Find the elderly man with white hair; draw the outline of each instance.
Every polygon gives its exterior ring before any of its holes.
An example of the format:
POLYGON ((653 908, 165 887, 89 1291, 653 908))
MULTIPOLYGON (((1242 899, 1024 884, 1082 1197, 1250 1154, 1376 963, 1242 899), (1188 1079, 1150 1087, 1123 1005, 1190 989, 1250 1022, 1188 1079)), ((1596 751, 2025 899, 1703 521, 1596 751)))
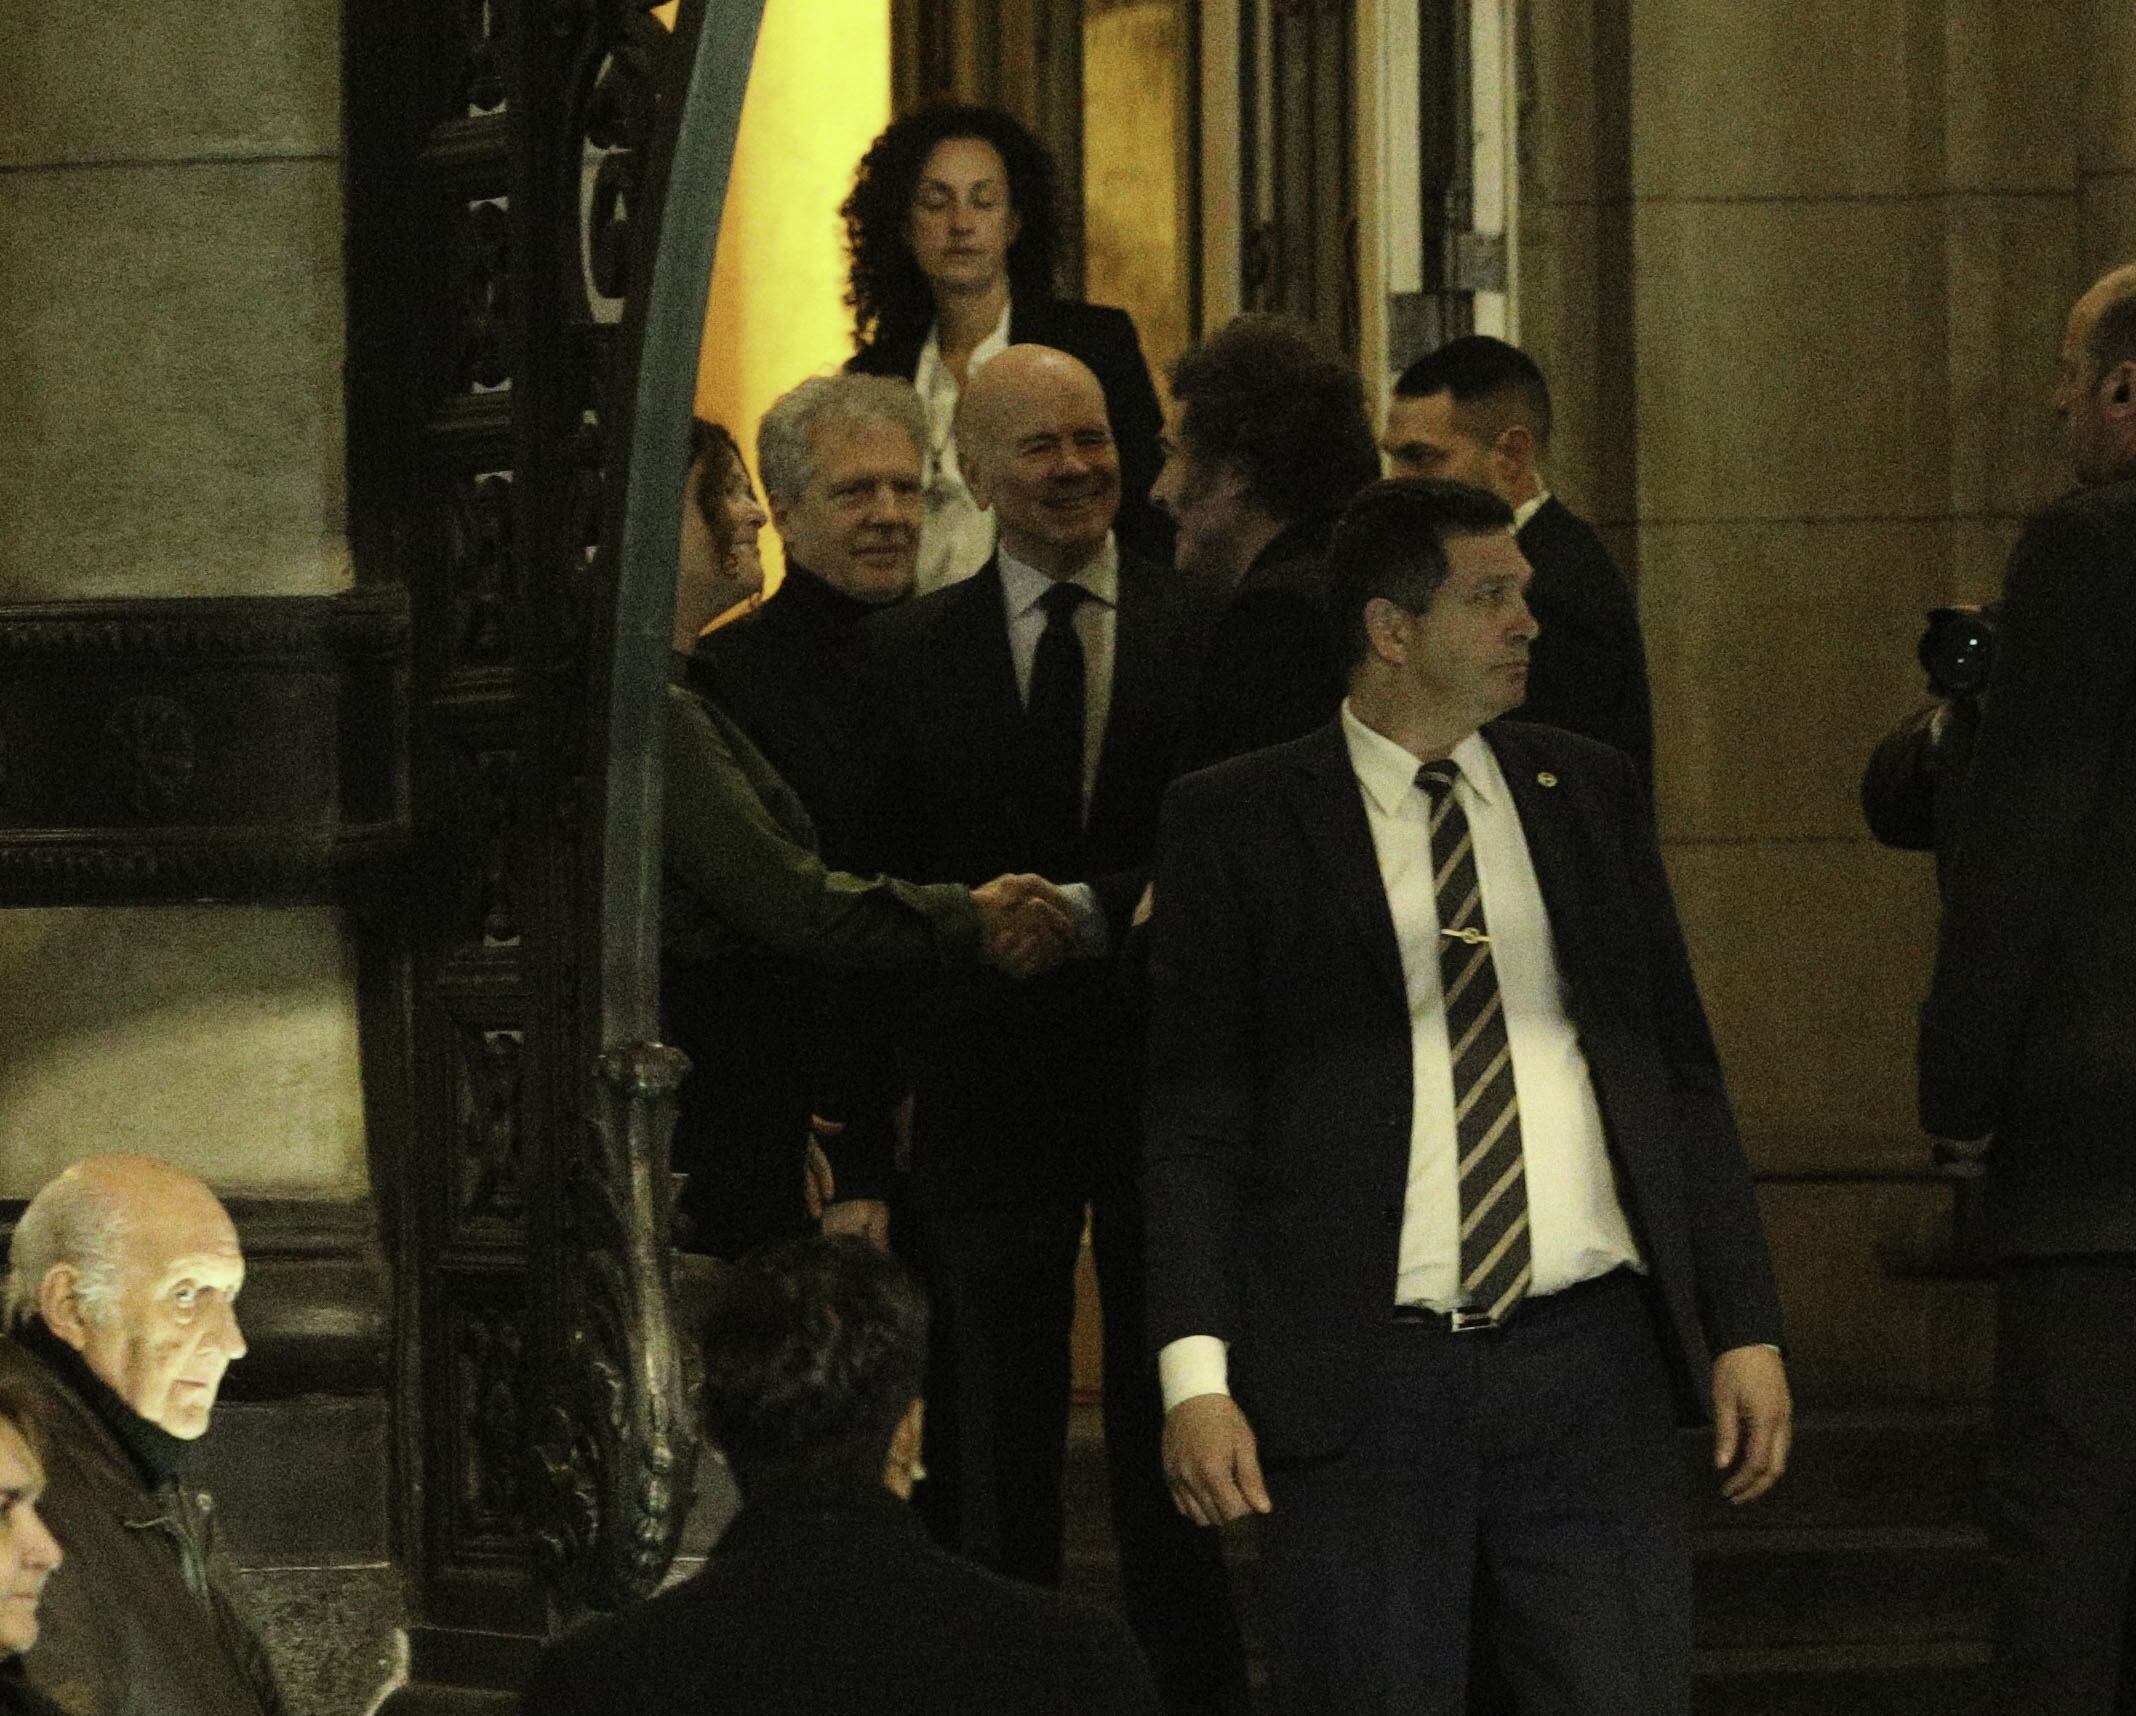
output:
POLYGON ((74 1163, 37 1193, 16 1227, 6 1280, 0 1382, 31 1399, 46 1466, 42 1512, 67 1554, 45 1588, 38 1649, 27 1661, 30 1682, 74 1716, 282 1716, 283 1704, 259 1645, 234 1603, 214 1553, 206 1503, 183 1480, 190 1445, 206 1431, 224 1371, 247 1351, 234 1311, 245 1268, 235 1228, 215 1195, 195 1178, 150 1157, 103 1154, 74 1163))

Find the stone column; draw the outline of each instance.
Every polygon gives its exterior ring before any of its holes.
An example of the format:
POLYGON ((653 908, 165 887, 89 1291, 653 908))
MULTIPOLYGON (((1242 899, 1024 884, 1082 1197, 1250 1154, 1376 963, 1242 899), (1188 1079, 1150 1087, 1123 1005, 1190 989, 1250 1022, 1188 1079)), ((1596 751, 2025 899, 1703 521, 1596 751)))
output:
MULTIPOLYGON (((1780 1257, 1800 1379, 1829 1391, 1950 1393, 1979 1385, 1988 1331, 1977 1291, 1890 1280, 1884 1265, 1937 1231, 1947 1194, 1907 1178, 1926 1162, 1912 1114, 1913 1013, 1927 980, 1935 907, 1931 862, 1870 843, 1855 795, 1873 741, 1924 695, 1912 649, 1928 604, 1992 594, 2019 519, 2065 481, 2047 398, 2061 318, 2079 281, 2079 88, 2090 88, 2084 204, 2102 231, 2127 197, 2131 101, 2101 47, 2092 85, 2076 78, 2076 7, 2025 0, 1789 0, 1721 8, 1696 0, 1599 0, 1535 9, 1531 171, 1542 179, 1542 261, 1522 326, 1565 400, 1564 487, 1586 490, 1606 523, 1624 496, 1654 683, 1663 841, 1780 1257)), ((2099 32, 2126 43, 2126 8, 2099 4, 2099 32)))
POLYGON ((2082 128, 2077 159, 2082 251, 2087 277, 2136 259, 2136 10, 2121 0, 2080 0, 2075 63, 2083 95, 2082 128))
MULTIPOLYGON (((292 0, 273 6, 65 0, 10 8, 0 60, 0 583, 0 604, 108 598, 323 594, 348 584, 343 477, 339 10, 332 0, 292 0)), ((24 1196, 64 1162, 96 1148, 141 1148, 184 1162, 228 1190, 351 1195, 366 1185, 351 952, 333 912, 164 909, 0 912, 0 1196, 24 1196)))

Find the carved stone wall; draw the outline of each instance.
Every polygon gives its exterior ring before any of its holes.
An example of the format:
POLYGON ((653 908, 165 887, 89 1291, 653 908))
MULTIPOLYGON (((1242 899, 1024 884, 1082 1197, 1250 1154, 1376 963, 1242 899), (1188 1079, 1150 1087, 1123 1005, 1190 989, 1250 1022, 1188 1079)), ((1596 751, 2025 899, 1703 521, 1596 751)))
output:
POLYGON ((343 465, 339 18, 332 0, 252 8, 110 3, 11 8, 0 72, 0 395, 0 730, 0 950, 0 1195, 23 1195, 65 1160, 115 1143, 156 1150, 236 1189, 360 1193, 368 1180, 358 1063, 355 955, 331 901, 334 846, 317 793, 330 780, 339 662, 327 597, 348 585, 343 465), (213 597, 197 620, 128 615, 133 603, 213 597), (224 915, 189 903, 212 898, 288 902, 299 909, 224 915), (310 597, 293 633, 248 601, 310 597))

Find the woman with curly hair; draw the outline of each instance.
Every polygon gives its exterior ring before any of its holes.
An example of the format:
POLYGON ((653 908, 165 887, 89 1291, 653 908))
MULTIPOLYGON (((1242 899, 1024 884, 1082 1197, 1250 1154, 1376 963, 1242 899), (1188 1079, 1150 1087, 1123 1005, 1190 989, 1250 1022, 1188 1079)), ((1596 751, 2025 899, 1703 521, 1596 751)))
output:
POLYGON ((1121 466, 1122 500, 1116 527, 1122 546, 1168 566, 1172 532, 1147 496, 1160 464, 1161 411, 1133 323, 1124 311, 1060 298, 1053 280, 1059 237, 1057 170, 1045 147, 1008 113, 976 106, 939 104, 898 119, 868 148, 843 211, 850 262, 848 301, 854 313, 857 352, 847 369, 910 379, 921 395, 929 423, 927 512, 915 589, 922 593, 977 572, 994 550, 994 519, 973 500, 959 466, 953 433, 956 404, 971 373, 1012 342, 1049 345, 1081 359, 1102 383, 1121 466))

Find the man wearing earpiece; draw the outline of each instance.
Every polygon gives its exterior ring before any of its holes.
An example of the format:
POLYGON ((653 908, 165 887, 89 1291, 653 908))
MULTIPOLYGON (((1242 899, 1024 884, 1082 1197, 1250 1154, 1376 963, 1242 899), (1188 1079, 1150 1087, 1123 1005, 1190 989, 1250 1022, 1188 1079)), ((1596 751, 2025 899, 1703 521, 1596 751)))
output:
POLYGON ((2004 1716, 2092 1716, 2127 1707, 2136 1676, 2123 1661, 2136 1574, 2136 264, 2110 272, 2077 302, 2067 323, 2053 405, 2064 421, 2079 488, 2029 523, 2008 564, 1995 658, 1943 879, 1945 903, 1932 987, 1921 1016, 1920 1119, 1944 1150, 1984 1160, 1986 1219, 1999 1277, 1992 1470, 1999 1590, 1994 1709, 2004 1716))

